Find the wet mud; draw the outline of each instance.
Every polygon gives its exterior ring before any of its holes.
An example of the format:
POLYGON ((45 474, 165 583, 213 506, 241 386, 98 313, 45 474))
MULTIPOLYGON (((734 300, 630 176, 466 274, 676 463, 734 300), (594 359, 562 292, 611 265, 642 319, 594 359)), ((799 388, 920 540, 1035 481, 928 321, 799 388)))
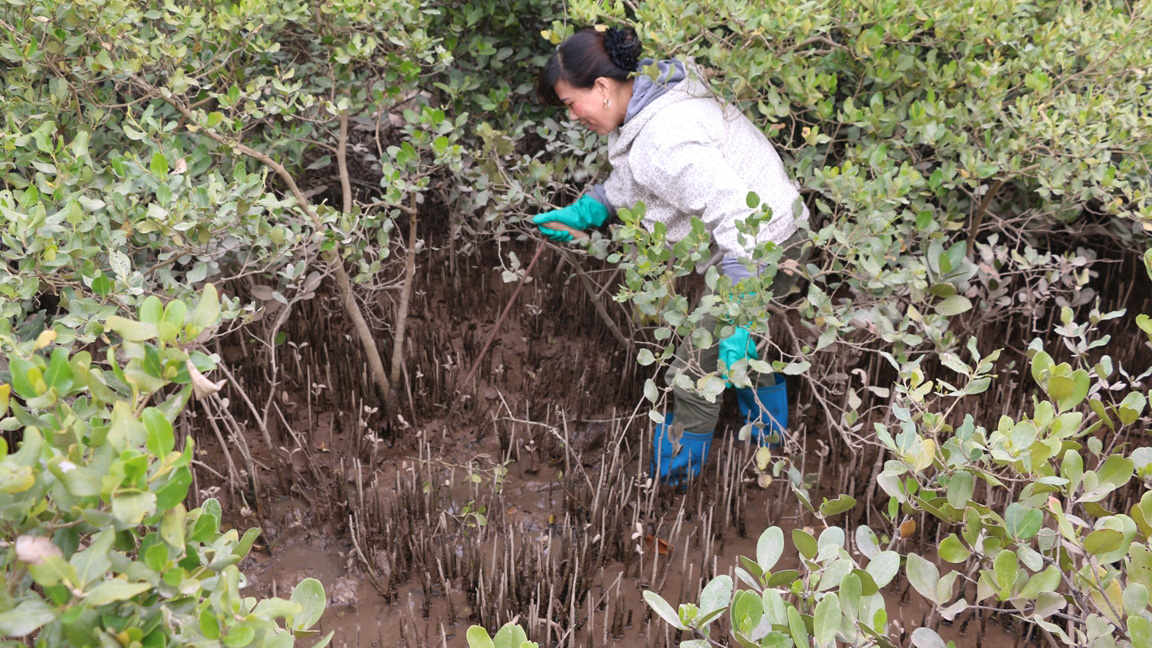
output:
MULTIPOLYGON (((497 318, 515 287, 500 280, 499 261, 484 256, 469 268, 448 260, 448 250, 429 260, 413 298, 398 417, 383 417, 363 369, 364 361, 331 297, 297 304, 272 364, 265 346, 230 338, 218 349, 246 393, 226 394, 243 434, 215 436, 205 420, 220 413, 198 408, 185 424, 198 440, 198 467, 192 505, 211 495, 220 498, 233 527, 261 526, 264 534, 241 567, 248 577, 245 595, 286 597, 298 580, 314 576, 324 584, 330 604, 319 625, 338 648, 464 646, 467 627, 477 623, 493 631, 505 622, 518 621, 541 646, 675 646, 686 639, 650 612, 641 595, 648 588, 673 603, 693 602, 711 577, 736 574, 740 556, 754 556, 757 537, 767 527, 822 529, 818 520, 804 509, 783 476, 767 481, 754 468, 754 450, 735 438, 740 427, 732 393, 727 398, 707 469, 685 492, 650 482, 651 424, 642 391, 644 379, 661 377, 638 365, 604 320, 604 312, 630 337, 643 338, 629 312, 609 298, 613 268, 584 258, 585 270, 601 287, 599 311, 564 257, 548 253, 518 298, 512 316, 493 334, 497 318), (459 384, 475 364, 475 384, 459 384), (479 353, 489 335, 495 342, 482 358, 479 353)), ((879 514, 887 499, 871 485, 880 463, 875 453, 853 451, 838 440, 800 381, 790 386, 794 420, 788 452, 815 502, 847 492, 860 500, 856 508, 829 521, 846 528, 851 550, 856 526, 867 523, 880 535, 899 535, 879 514)), ((1030 630, 999 610, 968 610, 948 624, 900 576, 886 589, 892 641, 906 647, 913 629, 927 625, 962 648, 1042 646, 1030 630)), ((892 546, 932 557, 942 528, 922 517, 915 532, 892 546)), ((388 342, 395 302, 385 293, 376 302, 381 344, 388 342)), ((987 415, 1025 403, 1027 391, 1002 391, 987 403, 987 415)), ((845 353, 839 374, 883 371, 845 353)), ((780 568, 800 566, 789 542, 780 568)), ((722 620, 713 625, 715 638, 728 635, 722 620)))

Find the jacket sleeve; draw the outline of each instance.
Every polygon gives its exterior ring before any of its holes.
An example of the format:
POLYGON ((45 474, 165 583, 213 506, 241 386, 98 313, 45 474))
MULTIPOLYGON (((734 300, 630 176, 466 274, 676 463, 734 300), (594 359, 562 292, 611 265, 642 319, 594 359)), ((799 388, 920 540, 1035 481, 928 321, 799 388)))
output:
POLYGON ((604 184, 602 183, 593 186, 585 193, 590 197, 608 209, 610 219, 616 217, 616 209, 608 199, 604 184))

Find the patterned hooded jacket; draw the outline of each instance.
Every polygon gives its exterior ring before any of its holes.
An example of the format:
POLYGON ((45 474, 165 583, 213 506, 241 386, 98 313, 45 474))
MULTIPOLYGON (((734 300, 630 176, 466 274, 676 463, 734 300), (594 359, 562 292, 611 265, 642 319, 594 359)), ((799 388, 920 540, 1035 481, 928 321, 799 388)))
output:
POLYGON ((748 240, 748 248, 740 245, 735 223, 753 213, 747 202, 748 192, 756 192, 762 204, 772 209, 773 219, 761 225, 755 240, 782 243, 797 230, 794 205, 799 205, 801 221, 809 216, 797 188, 784 169, 780 157, 767 137, 737 109, 722 104, 702 81, 701 73, 697 67, 663 61, 659 63, 662 73, 655 82, 642 73, 636 79, 625 122, 608 136, 609 161, 613 170, 603 185, 594 187, 589 194, 612 209, 631 206, 641 200, 645 206, 644 226, 665 223, 668 241, 677 242, 690 234, 692 216, 702 219, 714 242, 711 256, 704 268, 724 260, 723 268, 734 266, 739 257, 748 257, 755 244, 748 240))

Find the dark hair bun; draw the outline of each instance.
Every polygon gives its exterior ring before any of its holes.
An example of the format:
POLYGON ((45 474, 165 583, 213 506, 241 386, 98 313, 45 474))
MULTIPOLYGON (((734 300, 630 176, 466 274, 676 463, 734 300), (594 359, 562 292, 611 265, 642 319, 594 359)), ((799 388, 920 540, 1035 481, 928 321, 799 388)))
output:
POLYGON ((604 35, 604 44, 608 55, 613 64, 622 69, 630 72, 637 70, 642 50, 641 43, 635 32, 630 28, 623 28, 609 27, 604 35))

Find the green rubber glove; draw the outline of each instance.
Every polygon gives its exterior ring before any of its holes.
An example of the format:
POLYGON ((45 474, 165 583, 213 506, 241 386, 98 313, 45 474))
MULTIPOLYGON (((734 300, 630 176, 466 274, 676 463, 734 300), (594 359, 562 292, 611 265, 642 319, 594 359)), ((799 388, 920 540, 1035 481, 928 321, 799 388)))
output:
POLYGON ((585 230, 602 225, 609 218, 609 211, 605 206, 589 196, 585 195, 570 206, 535 216, 533 222, 543 234, 553 240, 565 242, 573 240, 571 234, 565 231, 556 230, 544 227, 547 222, 558 222, 578 230, 585 230))
POLYGON ((746 328, 736 327, 732 335, 722 339, 719 344, 719 360, 723 361, 729 369, 738 361, 745 359, 757 359, 757 353, 755 345, 750 336, 750 332, 746 328))

